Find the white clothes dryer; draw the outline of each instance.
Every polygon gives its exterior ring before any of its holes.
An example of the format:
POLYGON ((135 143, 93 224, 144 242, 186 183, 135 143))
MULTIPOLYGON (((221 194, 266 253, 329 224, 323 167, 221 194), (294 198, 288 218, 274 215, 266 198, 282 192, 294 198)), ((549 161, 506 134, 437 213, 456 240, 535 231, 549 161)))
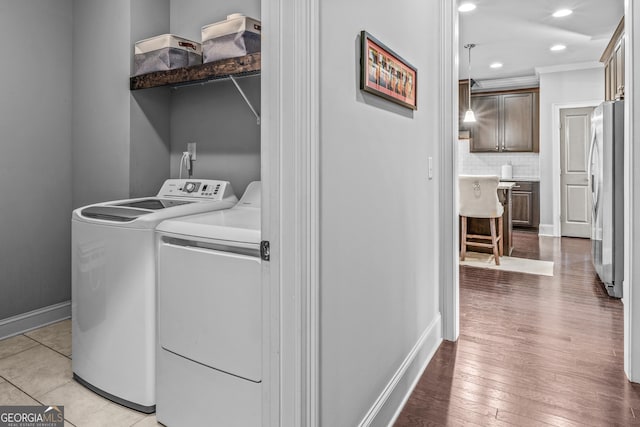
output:
POLYGON ((157 335, 156 320, 156 249, 154 233, 157 224, 168 218, 231 208, 236 204, 237 199, 229 182, 213 180, 169 179, 163 185, 157 196, 99 203, 73 210, 72 221, 72 366, 74 378, 89 389, 119 404, 147 413, 155 412, 155 352, 157 335))
POLYGON ((166 220, 159 225, 156 232, 158 244, 158 331, 157 420, 167 426, 193 426, 216 425, 230 427, 261 426, 262 341, 261 242, 260 182, 253 182, 247 188, 239 203, 232 209, 166 220))

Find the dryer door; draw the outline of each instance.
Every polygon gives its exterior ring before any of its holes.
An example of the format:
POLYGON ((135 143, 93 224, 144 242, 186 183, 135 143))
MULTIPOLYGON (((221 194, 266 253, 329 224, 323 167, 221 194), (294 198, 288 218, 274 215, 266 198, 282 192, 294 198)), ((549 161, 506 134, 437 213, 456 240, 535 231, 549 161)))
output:
POLYGON ((256 382, 261 382, 261 358, 262 346, 261 275, 260 258, 193 246, 182 246, 161 241, 158 256, 158 324, 160 346, 164 349, 212 368, 256 382))

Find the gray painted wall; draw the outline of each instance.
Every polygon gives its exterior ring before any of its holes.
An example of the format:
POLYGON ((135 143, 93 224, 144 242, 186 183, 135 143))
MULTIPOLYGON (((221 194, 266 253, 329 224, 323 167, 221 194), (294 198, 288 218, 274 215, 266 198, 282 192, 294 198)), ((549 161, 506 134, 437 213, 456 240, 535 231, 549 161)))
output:
POLYGON ((372 8, 367 0, 342 1, 327 0, 320 3, 320 88, 321 210, 320 227, 321 249, 320 259, 321 297, 320 415, 322 426, 353 426, 358 424, 377 399, 426 329, 438 318, 438 181, 427 179, 427 160, 430 155, 438 166, 437 128, 438 124, 438 2, 404 1, 394 6, 392 15, 384 8, 372 8), (418 68, 418 110, 413 112, 359 90, 359 32, 365 29, 418 68))
POLYGON ((73 92, 74 192, 74 207, 96 202, 155 194, 164 180, 169 177, 170 99, 169 89, 159 89, 130 92, 129 83, 132 67, 134 42, 169 31, 169 0, 119 0, 107 2, 96 0, 74 1, 74 83, 73 92))
MULTIPOLYGON (((130 197, 142 197, 156 194, 163 182, 169 177, 170 131, 170 112, 171 108, 170 89, 166 88, 155 88, 130 92, 130 161, 129 165, 130 181, 130 197)), ((170 18, 170 0, 131 0, 130 68, 132 74, 133 68, 133 47, 136 42, 150 37, 169 32, 170 18)))
POLYGON ((2 155, 0 159, 0 243, 0 320, 5 318, 65 301, 70 300, 70 271, 71 159, 71 126, 72 0, 37 0, 27 1, 1 0, 0 5, 0 38, 5 40, 5 54, 0 74, 0 132, 2 143, 2 155))
MULTIPOLYGON (((194 178, 222 179, 230 181, 239 198, 249 182, 260 179, 260 129, 253 114, 230 81, 221 81, 202 86, 189 87, 172 91, 171 110, 171 177, 178 177, 180 158, 188 142, 197 142, 197 158, 194 170, 194 178)), ((240 0, 229 3, 215 3, 205 0, 172 0, 171 5, 171 33, 197 41, 201 40, 200 30, 202 26, 223 20, 231 13, 240 12, 260 20, 260 0, 240 0)), ((251 77, 238 81, 256 109, 260 108, 260 77, 251 77)))
POLYGON ((131 23, 130 0, 75 0, 74 5, 73 68, 73 204, 76 208, 90 203, 129 197, 130 189, 130 94, 128 89, 131 57, 130 27, 131 23))

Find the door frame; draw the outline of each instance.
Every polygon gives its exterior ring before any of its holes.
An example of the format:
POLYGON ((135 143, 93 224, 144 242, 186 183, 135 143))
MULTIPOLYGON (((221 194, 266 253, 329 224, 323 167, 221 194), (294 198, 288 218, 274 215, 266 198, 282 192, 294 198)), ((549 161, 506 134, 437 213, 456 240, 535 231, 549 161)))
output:
POLYGON ((262 209, 262 239, 270 242, 271 252, 270 261, 263 261, 263 380, 263 427, 316 427, 319 423, 319 214, 319 97, 319 0, 261 0, 262 19, 261 122, 261 178, 263 182, 262 209))
MULTIPOLYGON (((640 173, 635 173, 633 166, 640 165, 640 149, 633 148, 640 146, 640 132, 635 130, 634 121, 640 122, 640 104, 637 109, 635 103, 640 103, 640 85, 635 86, 633 58, 640 58, 640 31, 636 32, 634 28, 640 28, 640 7, 634 8, 633 1, 625 0, 625 91, 626 95, 625 110, 625 240, 624 320, 624 370, 630 382, 640 382, 640 291, 636 291, 636 283, 640 283, 640 268, 634 268, 640 261, 640 227, 634 227, 634 212, 640 212, 640 173)), ((441 276, 441 308, 443 327, 443 339, 456 341, 459 331, 459 280, 448 281, 446 273, 451 274, 450 265, 457 265, 457 252, 451 264, 446 262, 447 257, 442 257, 446 265, 440 270, 446 274, 441 276)), ((455 33, 452 37, 457 40, 458 29, 457 0, 450 3, 456 12, 448 16, 453 22, 444 22, 444 36, 441 41, 442 66, 444 71, 457 79, 458 49, 457 43, 452 47, 447 39, 447 28, 455 33)), ((441 204, 440 228, 445 236, 453 236, 458 224, 451 219, 458 216, 450 203, 441 204)), ((457 150, 453 139, 445 139, 446 134, 441 134, 441 157, 447 160, 457 150)), ((442 172, 443 185, 451 187, 456 178, 456 168, 442 172)), ((442 120, 444 130, 447 124, 453 123, 457 126, 458 115, 456 110, 455 114, 449 113, 442 120)), ((443 254, 450 253, 441 236, 440 247, 443 254)), ((457 98, 457 86, 451 90, 451 98, 457 98)), ((559 181, 559 162, 553 178, 559 181)), ((443 75, 441 82, 442 86, 446 87, 448 79, 443 75)), ((559 111, 552 116, 559 118, 559 111)), ((553 188, 559 188, 559 184, 554 184, 553 188)), ((559 228, 559 217, 553 213, 557 219, 559 228)), ((559 138, 557 144, 559 150, 559 138)))
POLYGON ((552 140, 552 192, 553 232, 552 237, 561 237, 561 204, 562 194, 560 174, 561 174, 561 164, 560 160, 561 154, 561 148, 560 144, 561 138, 561 129, 560 110, 565 109, 577 108, 596 107, 603 101, 599 100, 592 100, 590 101, 585 101, 569 103, 557 103, 552 104, 552 129, 554 129, 552 140))
POLYGON ((439 171, 440 189, 439 202, 440 206, 439 247, 441 258, 439 273, 440 279, 440 309, 442 320, 442 338, 448 341, 456 341, 459 336, 459 249, 458 190, 457 182, 458 170, 458 95, 459 31, 458 0, 440 0, 440 4, 442 28, 440 30, 440 48, 441 80, 439 86, 442 91, 439 111, 445 113, 441 115, 439 133, 441 166, 439 171))
POLYGON ((634 165, 640 165, 640 149, 635 149, 640 143, 640 133, 634 125, 634 120, 640 120, 640 85, 635 86, 633 58, 640 58, 640 31, 636 32, 635 28, 640 28, 640 8, 634 6, 634 1, 625 0, 625 92, 626 96, 625 107, 625 187, 624 191, 625 197, 624 219, 625 229, 625 244, 623 293, 624 309, 624 363, 625 373, 631 382, 640 382, 640 292, 636 283, 640 283, 640 268, 634 268, 640 261, 640 227, 636 227, 634 221, 634 212, 640 212, 640 173, 634 172, 634 165))

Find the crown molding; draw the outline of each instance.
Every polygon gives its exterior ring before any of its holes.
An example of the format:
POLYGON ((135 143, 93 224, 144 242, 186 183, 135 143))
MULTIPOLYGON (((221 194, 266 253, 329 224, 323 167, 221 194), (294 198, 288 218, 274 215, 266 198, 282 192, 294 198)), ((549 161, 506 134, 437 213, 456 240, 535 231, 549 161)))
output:
POLYGON ((490 91, 500 89, 526 88, 537 87, 539 86, 539 80, 537 74, 532 76, 527 76, 504 78, 498 79, 476 80, 477 85, 475 87, 474 92, 490 91))
POLYGON ((591 62, 585 62, 569 64, 565 64, 553 66, 541 67, 536 67, 535 69, 536 75, 561 72, 581 70, 597 68, 602 68, 605 66, 603 64, 597 61, 591 62))

